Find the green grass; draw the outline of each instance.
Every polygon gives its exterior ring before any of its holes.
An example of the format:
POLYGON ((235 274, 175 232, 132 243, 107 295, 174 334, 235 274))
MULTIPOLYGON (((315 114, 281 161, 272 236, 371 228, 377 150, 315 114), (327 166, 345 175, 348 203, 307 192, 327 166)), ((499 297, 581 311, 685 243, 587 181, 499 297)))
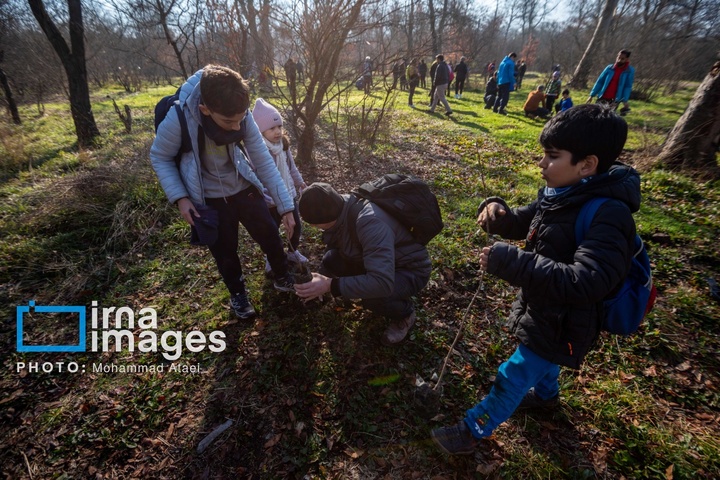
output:
MULTIPOLYGON (((719 304, 708 296, 707 277, 720 278, 718 185, 658 169, 649 160, 693 93, 687 88, 649 103, 632 102, 627 159, 642 165, 643 206, 636 216, 639 232, 648 245, 661 298, 640 332, 628 338, 603 336, 580 372, 562 371, 562 408, 549 414, 518 414, 502 425, 475 456, 449 459, 437 453, 428 438, 430 428, 453 422, 489 390, 497 368, 517 344, 502 326, 516 292, 499 279, 478 274, 478 253, 488 240, 475 224, 476 208, 484 196, 501 195, 513 206, 530 202, 542 184, 535 163, 541 152, 537 139, 543 124, 518 114, 528 89, 512 94, 507 118, 482 108, 481 92, 467 91, 462 100, 449 99, 456 113, 451 120, 408 107, 401 91, 375 146, 357 144, 355 157, 335 159, 327 131, 321 128, 318 176, 307 181, 330 179, 344 187, 394 169, 426 177, 438 195, 447 228, 429 245, 434 267, 430 283, 418 299, 419 322, 408 343, 390 350, 377 342, 385 322, 355 305, 325 304, 309 309, 293 298, 275 292, 264 278, 263 254, 242 229, 239 244, 252 302, 263 314, 254 322, 239 322, 229 314, 227 294, 209 253, 187 244, 187 228, 161 192, 148 161, 154 103, 175 88, 150 89, 130 95, 114 87, 93 93, 93 107, 102 135, 95 150, 77 151, 66 104, 49 102, 42 118, 30 107, 22 107, 23 127, 1 124, 0 219, 0 290, 3 342, 0 406, 0 462, 4 476, 44 478, 80 478, 98 474, 145 478, 254 478, 659 478, 713 478, 720 476, 720 377, 719 304), (228 347, 222 353, 185 351, 179 364, 202 364, 203 374, 17 373, 18 361, 171 365, 158 353, 15 354, 14 306, 32 299, 42 304, 155 306, 160 331, 224 331, 228 347), (464 334, 450 357, 439 406, 416 403, 414 379, 436 375, 462 323, 464 334), (199 441, 228 418, 236 422, 204 454, 194 453, 199 441), (107 95, 133 108, 134 132, 126 135, 107 95)), ((321 231, 306 228, 302 250, 316 264, 322 253, 321 231)), ((415 105, 425 103, 427 91, 418 89, 415 105)), ((587 92, 572 92, 576 104, 585 100, 587 92)), ((360 92, 351 92, 350 101, 360 100, 360 92)))

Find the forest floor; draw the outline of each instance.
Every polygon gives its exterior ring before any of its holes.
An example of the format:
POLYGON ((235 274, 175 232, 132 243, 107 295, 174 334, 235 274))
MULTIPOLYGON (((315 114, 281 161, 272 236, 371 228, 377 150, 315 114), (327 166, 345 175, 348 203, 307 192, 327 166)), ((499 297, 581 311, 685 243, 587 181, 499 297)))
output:
MULTIPOLYGON (((450 458, 438 452, 428 437, 431 428, 454 423, 489 390, 498 366, 516 348, 516 341, 503 326, 517 289, 478 270, 478 251, 494 239, 476 231, 475 210, 483 197, 500 194, 515 206, 529 202, 542 184, 533 160, 541 153, 536 140, 543 123, 522 116, 520 96, 513 97, 508 118, 482 108, 480 92, 468 92, 462 100, 451 99, 453 118, 397 105, 372 152, 344 145, 339 156, 330 130, 320 130, 314 168, 301 165, 307 183, 324 180, 343 192, 384 173, 403 172, 426 179, 438 196, 447 228, 429 245, 434 268, 430 283, 417 298, 418 322, 407 341, 391 349, 378 342, 386 323, 355 304, 330 301, 307 307, 291 295, 278 293, 264 277, 262 253, 241 228, 241 254, 253 303, 261 314, 251 322, 234 319, 228 307, 228 297, 209 252, 187 244, 187 229, 172 206, 168 206, 147 161, 154 94, 134 103, 140 133, 109 135, 96 151, 77 152, 56 144, 32 167, 4 174, 0 189, 0 302, 2 306, 0 393, 0 472, 7 478, 273 479, 630 478, 720 478, 720 306, 709 290, 708 279, 720 279, 720 189, 716 182, 699 180, 655 168, 648 136, 668 128, 661 105, 637 107, 628 119, 635 133, 622 160, 635 165, 643 175, 643 207, 637 216, 638 230, 650 249, 659 301, 638 332, 627 338, 603 334, 580 371, 561 370, 561 407, 549 413, 516 413, 469 457, 450 458), (134 339, 143 338, 142 308, 157 312, 157 332, 224 332, 226 349, 192 352, 185 342, 179 359, 169 359, 159 351, 24 353, 16 351, 17 308, 33 300, 39 305, 87 306, 89 326, 92 309, 127 306, 135 312, 134 339), (417 396, 416 379, 439 375, 448 356, 437 403, 417 396), (197 447, 212 431, 229 420, 231 424, 200 454, 197 447), (142 367, 154 367, 146 372, 111 371, 142 367), (460 329, 460 339, 447 354, 460 329), (664 119, 653 127, 652 116, 664 119)), ((37 346, 77 342, 77 328, 62 315, 38 315, 24 325, 26 334, 37 346)), ((319 231, 306 227, 301 250, 316 268, 323 251, 319 231)), ((18 152, 12 143, 18 132, 9 130, 1 153, 18 152)), ((114 131, 112 113, 107 113, 103 131, 114 131)))

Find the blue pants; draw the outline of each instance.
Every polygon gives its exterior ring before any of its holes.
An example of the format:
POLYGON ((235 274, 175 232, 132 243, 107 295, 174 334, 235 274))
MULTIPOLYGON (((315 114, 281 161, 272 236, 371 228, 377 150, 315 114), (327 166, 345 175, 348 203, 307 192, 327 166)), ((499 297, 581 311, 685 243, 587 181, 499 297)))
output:
POLYGON ((559 393, 558 379, 560 367, 539 357, 521 343, 511 357, 499 367, 495 382, 489 394, 482 401, 466 412, 465 422, 475 438, 489 437, 497 426, 509 418, 516 409, 529 389, 534 387, 537 395, 543 399, 550 399, 559 393))

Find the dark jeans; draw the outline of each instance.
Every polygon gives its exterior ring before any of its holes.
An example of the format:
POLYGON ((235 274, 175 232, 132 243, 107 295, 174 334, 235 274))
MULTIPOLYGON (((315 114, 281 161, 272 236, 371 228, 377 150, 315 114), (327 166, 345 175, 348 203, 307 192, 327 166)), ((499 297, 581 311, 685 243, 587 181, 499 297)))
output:
POLYGON ((266 255, 276 277, 282 277, 288 273, 288 262, 278 230, 278 226, 273 219, 262 194, 253 186, 227 198, 205 198, 206 204, 216 209, 219 214, 219 232, 218 241, 209 248, 216 261, 218 269, 227 287, 231 294, 244 292, 244 285, 242 267, 238 253, 238 224, 242 223, 250 235, 259 245, 266 255))
POLYGON ((543 107, 540 107, 533 111, 531 111, 525 110, 525 113, 529 115, 534 115, 540 117, 545 118, 550 114, 550 110, 547 109, 543 107))
MULTIPOLYGON (((381 298, 362 299, 363 307, 368 309, 377 314, 392 320, 398 320, 408 317, 414 310, 412 297, 422 290, 429 280, 429 273, 419 273, 407 270, 395 269, 394 289, 390 296, 381 298)), ((361 275, 366 273, 364 266, 361 262, 351 262, 342 257, 337 249, 331 249, 324 254, 320 270, 321 274, 332 277, 341 277, 361 275)))
POLYGON ((418 83, 417 79, 409 82, 409 90, 408 105, 413 105, 413 97, 418 83))
POLYGON ((422 88, 426 88, 426 77, 425 75, 421 75, 420 78, 420 85, 422 88))
MULTIPOLYGON (((300 238, 302 230, 302 225, 299 214, 299 209, 297 203, 293 212, 293 217, 295 221, 295 226, 294 230, 293 235, 290 240, 291 245, 293 250, 297 250, 300 242, 300 238)), ((270 212, 273 219, 278 227, 279 228, 282 222, 282 217, 278 212, 277 207, 274 206, 270 208, 270 212)))
POLYGON ((455 94, 462 94, 463 92, 464 86, 466 79, 464 78, 457 77, 455 81, 455 94))
POLYGON ((489 94, 484 97, 484 99, 486 107, 491 108, 494 106, 496 99, 496 94, 489 94))
POLYGON ((509 100, 510 91, 511 83, 505 83, 507 84, 498 85, 498 93, 497 98, 493 107, 493 111, 497 112, 499 110, 505 110, 507 104, 509 100))
POLYGON ((546 95, 546 101, 545 101, 547 110, 552 111, 556 100, 559 97, 556 95, 546 95))

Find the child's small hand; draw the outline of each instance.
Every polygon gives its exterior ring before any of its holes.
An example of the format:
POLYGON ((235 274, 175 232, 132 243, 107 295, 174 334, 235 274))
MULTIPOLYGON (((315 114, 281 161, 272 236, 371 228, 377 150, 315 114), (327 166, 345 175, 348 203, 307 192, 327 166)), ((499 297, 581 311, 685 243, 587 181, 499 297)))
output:
POLYGON ((480 253, 480 265, 482 270, 486 271, 487 269, 489 257, 491 249, 492 248, 487 246, 482 249, 481 255, 480 253))
POLYGON ((491 202, 485 206, 478 216, 477 223, 481 225, 481 226, 485 225, 489 222, 493 222, 499 218, 497 217, 504 216, 506 212, 505 208, 499 203, 495 202, 491 202))
POLYGON ((294 232, 295 222, 292 211, 285 213, 282 217, 282 223, 285 229, 288 240, 291 238, 294 232))

